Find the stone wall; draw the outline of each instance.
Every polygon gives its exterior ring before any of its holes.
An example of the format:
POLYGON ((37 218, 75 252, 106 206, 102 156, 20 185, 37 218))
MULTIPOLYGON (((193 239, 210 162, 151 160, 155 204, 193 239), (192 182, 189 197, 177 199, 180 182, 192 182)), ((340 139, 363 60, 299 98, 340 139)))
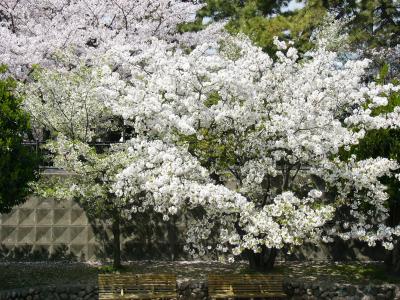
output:
MULTIPOLYGON (((98 300, 98 288, 95 286, 85 286, 77 285, 75 286, 42 287, 35 288, 4 291, 0 291, 0 300, 98 300)), ((182 300, 207 300, 207 287, 205 281, 187 279, 177 280, 177 285, 178 295, 177 299, 182 300)))
POLYGON ((83 286, 78 285, 74 286, 69 286, 47 287, 32 288, 26 289, 12 290, 0 292, 0 300, 98 300, 98 288, 95 286, 83 286))
MULTIPOLYGON (((400 299, 400 286, 392 284, 372 285, 358 285, 344 284, 325 282, 297 282, 289 281, 284 283, 284 287, 289 299, 298 300, 302 299, 307 300, 332 299, 363 300, 386 300, 400 299)), ((0 292, 0 300, 93 300, 98 299, 98 290, 96 286, 60 286, 58 287, 44 287, 6 291, 0 292)), ((183 300, 208 300, 207 284, 206 281, 202 280, 181 279, 177 281, 178 299, 183 300)))
POLYGON ((179 300, 207 300, 208 298, 208 294, 207 281, 205 280, 182 279, 177 281, 178 299, 179 300))

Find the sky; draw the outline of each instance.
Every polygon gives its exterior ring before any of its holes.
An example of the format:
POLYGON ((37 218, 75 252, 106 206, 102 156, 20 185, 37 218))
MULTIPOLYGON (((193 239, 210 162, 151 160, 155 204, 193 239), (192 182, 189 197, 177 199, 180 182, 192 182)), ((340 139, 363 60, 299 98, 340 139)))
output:
POLYGON ((303 1, 299 2, 295 0, 291 0, 288 6, 281 9, 282 12, 292 11, 300 9, 304 7, 305 6, 305 2, 303 1))
MULTIPOLYGON (((282 12, 294 11, 300 9, 302 9, 305 5, 305 1, 291 0, 288 5, 289 6, 283 7, 281 9, 282 12)), ((202 21, 202 22, 204 25, 209 23, 212 19, 213 18, 208 17, 204 17, 202 21)), ((195 18, 195 15, 194 16, 195 18)))

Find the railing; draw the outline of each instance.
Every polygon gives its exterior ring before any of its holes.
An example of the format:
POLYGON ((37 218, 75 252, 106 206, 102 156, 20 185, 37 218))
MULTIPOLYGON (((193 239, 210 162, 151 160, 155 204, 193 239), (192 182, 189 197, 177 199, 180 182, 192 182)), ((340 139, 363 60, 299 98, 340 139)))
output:
MULTIPOLYGON (((59 168, 54 167, 52 160, 50 159, 50 155, 49 151, 40 146, 45 145, 45 142, 39 141, 24 141, 22 144, 33 152, 35 152, 39 160, 39 164, 38 168, 40 173, 47 175, 64 175, 69 173, 59 168)), ((123 142, 95 142, 87 144, 96 148, 96 150, 100 152, 109 147, 113 144, 119 144, 123 142)))
MULTIPOLYGON (((45 149, 40 146, 46 143, 42 141, 26 141, 22 143, 25 146, 31 148, 31 150, 36 152, 36 154, 39 158, 40 161, 39 166, 39 172, 46 174, 56 174, 58 173, 67 174, 67 172, 55 167, 54 166, 50 158, 50 153, 45 149)), ((93 142, 87 144, 90 146, 95 147, 98 152, 100 152, 114 144, 121 144, 125 142, 93 142)), ((310 169, 309 166, 302 165, 298 171, 302 172, 310 169)), ((295 169, 291 171, 295 171, 295 169)))

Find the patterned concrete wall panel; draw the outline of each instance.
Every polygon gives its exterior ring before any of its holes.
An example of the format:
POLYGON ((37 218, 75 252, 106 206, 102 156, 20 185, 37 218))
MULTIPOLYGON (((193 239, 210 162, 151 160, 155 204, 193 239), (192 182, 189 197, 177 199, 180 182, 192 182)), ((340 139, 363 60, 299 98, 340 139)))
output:
POLYGON ((75 227, 71 227, 71 231, 70 242, 72 244, 87 244, 88 240, 88 228, 84 226, 73 226, 75 227))
POLYGON ((41 243, 50 244, 52 241, 52 227, 48 226, 41 226, 36 228, 35 244, 43 244, 41 243))
POLYGON ((101 239, 93 231, 92 226, 89 222, 85 212, 75 201, 69 200, 64 200, 44 199, 36 197, 30 197, 25 203, 13 209, 11 213, 0 215, 0 245, 18 251, 18 249, 32 249, 31 255, 35 254, 41 258, 52 255, 60 255, 60 253, 72 253, 76 258, 95 259, 95 253, 99 253, 98 248, 102 247, 101 239))
POLYGON ((20 244, 34 244, 35 240, 35 232, 36 228, 34 227, 28 226, 30 227, 19 227, 17 231, 17 243, 20 244))
POLYGON ((88 260, 92 260, 96 259, 97 255, 100 251, 100 249, 99 245, 95 244, 88 244, 88 248, 87 257, 88 260))
POLYGON ((68 199, 62 200, 56 199, 58 200, 54 200, 54 207, 59 208, 70 209, 72 206, 72 200, 68 199))
POLYGON ((36 208, 39 204, 40 199, 36 197, 33 196, 29 198, 29 200, 20 205, 19 208, 36 208))
POLYGON ((78 202, 71 200, 69 200, 71 209, 77 209, 82 211, 82 209, 78 202))
POLYGON ((17 242, 17 228, 14 226, 6 226, 2 225, 0 233, 0 238, 2 243, 5 244, 16 244, 17 242))
POLYGON ((88 225, 88 220, 85 213, 82 209, 78 209, 74 208, 76 209, 71 209, 71 225, 88 225))
POLYGON ((21 225, 27 225, 34 226, 36 223, 35 217, 36 213, 34 209, 30 208, 21 208, 19 209, 18 224, 21 225))
MULTIPOLYGON (((24 249, 31 249, 31 253, 28 253, 27 258, 36 257, 43 259, 53 256, 65 259, 71 252, 76 259, 90 260, 106 258, 111 258, 111 243, 113 236, 110 227, 110 223, 103 220, 88 220, 84 211, 77 203, 71 200, 60 201, 31 197, 22 205, 13 209, 11 213, 0 215, 0 260, 6 253, 2 249, 12 249, 16 255, 23 253, 24 249)), ((185 257, 185 253, 181 251, 182 233, 186 226, 184 218, 171 223, 167 225, 158 218, 150 216, 143 219, 135 219, 129 228, 122 228, 123 235, 121 238, 123 242, 122 251, 125 259, 149 259, 185 257)), ((332 257, 333 253, 349 253, 348 249, 344 251, 343 245, 337 244, 341 247, 324 250, 323 245, 317 249, 311 248, 309 252, 303 249, 299 252, 299 256, 312 259, 318 253, 318 259, 325 259, 332 257)), ((383 251, 366 251, 366 246, 361 245, 358 252, 351 247, 351 253, 362 260, 366 257, 370 260, 382 260, 383 251)))
POLYGON ((54 199, 49 198, 43 199, 42 198, 38 199, 37 199, 34 198, 33 202, 30 201, 32 201, 31 199, 26 202, 32 205, 29 207, 35 207, 46 208, 50 209, 54 208, 55 203, 54 199), (36 200, 36 204, 35 206, 35 201, 36 200))
POLYGON ((58 209, 60 208, 56 208, 55 210, 54 208, 53 224, 56 225, 69 225, 71 224, 70 219, 70 210, 64 208, 58 209))
POLYGON ((52 225, 53 223, 53 210, 49 209, 43 209, 40 208, 36 209, 36 224, 37 226, 48 225, 52 225))
POLYGON ((52 242, 54 243, 63 244, 68 244, 70 241, 70 230, 71 228, 67 226, 56 226, 58 227, 53 227, 53 235, 52 233, 53 238, 52 242))
POLYGON ((71 246, 70 244, 70 249, 71 253, 73 253, 77 256, 78 256, 80 260, 88 260, 88 254, 87 245, 85 244, 72 244, 71 246))
POLYGON ((16 226, 18 223, 18 219, 19 211, 18 209, 14 209, 8 214, 2 215, 2 223, 0 224, 5 225, 16 226))

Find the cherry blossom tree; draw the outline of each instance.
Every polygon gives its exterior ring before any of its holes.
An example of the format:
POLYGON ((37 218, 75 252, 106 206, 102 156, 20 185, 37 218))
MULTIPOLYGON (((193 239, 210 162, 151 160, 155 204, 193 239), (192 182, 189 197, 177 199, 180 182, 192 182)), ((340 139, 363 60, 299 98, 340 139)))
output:
MULTIPOLYGON (((339 45, 342 41, 335 36, 340 24, 336 23, 331 27, 320 31, 316 49, 300 61, 296 49, 284 42, 275 40, 278 50, 275 61, 244 37, 230 37, 201 45, 188 54, 178 49, 173 50, 159 44, 135 57, 122 50, 115 56, 130 74, 121 97, 109 103, 112 109, 134 127, 137 135, 128 151, 133 163, 119 174, 114 189, 116 194, 131 203, 134 211, 152 208, 168 217, 180 212, 194 215, 187 233, 188 251, 196 256, 214 250, 237 255, 247 252, 252 267, 268 269, 273 266, 278 249, 289 249, 307 242, 330 242, 334 237, 363 240, 372 246, 379 242, 389 249, 393 247, 393 236, 400 234, 400 229, 387 227, 384 222, 388 216, 386 187, 379 179, 385 176, 394 176, 399 167, 396 161, 380 157, 359 160, 353 155, 344 161, 338 151, 348 151, 363 138, 367 129, 398 128, 400 110, 396 106, 392 111, 378 114, 376 108, 387 106, 387 95, 399 87, 392 85, 366 84, 363 79, 369 64, 368 60, 349 59, 331 50, 332 42, 339 45), (213 236, 219 237, 216 248, 211 241, 213 236)), ((105 85, 115 86, 121 79, 115 76, 105 79, 105 85)))
MULTIPOLYGON (((117 143, 125 129, 121 118, 112 114, 111 110, 105 104, 105 97, 109 103, 119 94, 118 86, 103 87, 101 79, 109 68, 97 68, 101 65, 119 49, 127 50, 132 56, 147 50, 148 44, 155 43, 159 38, 167 41, 170 48, 176 47, 177 42, 187 41, 188 46, 195 44, 194 34, 181 35, 177 33, 179 24, 192 20, 195 16, 196 10, 202 6, 195 1, 165 0, 128 1, 124 0, 64 0, 38 1, 0 0, 0 61, 10 64, 10 74, 28 83, 20 87, 20 93, 26 95, 25 108, 30 113, 39 140, 43 128, 50 132, 51 141, 44 146, 51 152, 54 166, 65 170, 71 176, 44 178, 37 184, 37 191, 46 196, 52 196, 60 198, 71 197, 78 200, 86 209, 88 213, 102 219, 111 220, 114 237, 114 263, 117 268, 120 264, 120 223, 126 209, 124 205, 110 188, 119 169, 127 165, 124 153, 126 147, 117 143), (116 143, 99 149, 93 143, 97 141, 116 143)), ((116 70, 121 66, 114 64, 111 68, 116 70)))
POLYGON ((24 76, 30 70, 32 65, 37 64, 44 66, 50 65, 61 50, 70 52, 88 60, 95 61, 97 56, 109 49, 118 45, 133 45, 155 37, 172 41, 177 39, 177 24, 190 21, 195 17, 196 12, 202 5, 190 1, 170 0, 104 0, 41 0, 37 1, 21 0, 0 0, 0 61, 9 65, 12 71, 20 76, 24 76))
POLYGON ((331 44, 340 45, 343 41, 336 36, 338 24, 320 31, 316 49, 302 59, 291 45, 276 39, 275 43, 279 50, 274 60, 243 36, 234 37, 221 33, 219 38, 197 39, 191 52, 173 43, 176 24, 191 17, 196 7, 187 2, 169 1, 82 1, 37 2, 1 1, 3 23, 0 40, 9 39, 13 42, 1 51, 4 60, 11 62, 14 72, 24 74, 34 64, 58 68, 54 71, 46 70, 25 87, 26 106, 33 119, 51 129, 58 139, 49 145, 56 165, 77 174, 67 186, 59 182, 58 192, 87 200, 93 212, 102 203, 127 216, 150 209, 163 214, 165 220, 179 212, 190 216, 187 237, 187 250, 195 256, 214 251, 228 254, 231 260, 242 253, 247 253, 252 267, 272 268, 278 249, 286 249, 308 242, 331 241, 333 237, 359 239, 371 245, 381 242, 388 249, 392 248, 393 236, 400 234, 400 229, 387 227, 384 222, 388 215, 386 186, 378 180, 384 176, 395 176, 399 166, 395 161, 381 157, 358 160, 354 155, 344 160, 339 154, 357 144, 369 129, 398 128, 400 108, 378 115, 377 108, 387 106, 387 95, 399 88, 393 85, 367 84, 363 81, 369 61, 346 58, 332 50, 331 44), (132 129, 131 139, 122 145, 111 146, 105 154, 89 146, 110 123, 119 117, 132 129), (159 18, 160 12, 170 13, 162 23, 159 18), (181 5, 183 9, 169 9, 169 5, 181 5), (184 18, 176 17, 177 12, 183 12, 184 18))
MULTIPOLYGON (((101 90, 100 81, 102 70, 82 65, 71 71, 59 70, 34 70, 32 81, 20 87, 20 93, 26 94, 25 108, 29 113, 32 119, 33 126, 39 129, 46 128, 50 134, 50 139, 46 141, 44 148, 50 153, 50 157, 54 167, 64 170, 66 176, 43 176, 35 185, 35 190, 40 196, 57 198, 62 200, 68 198, 74 199, 83 206, 89 217, 96 218, 110 223, 114 238, 113 243, 113 259, 115 267, 119 267, 121 263, 120 252, 120 222, 126 215, 127 210, 123 201, 112 192, 112 186, 116 183, 115 176, 126 167, 128 163, 124 144, 118 142, 121 136, 123 126, 121 119, 112 114, 109 108, 104 105, 104 95, 101 90), (100 146, 97 140, 104 141, 100 146)), ((107 94, 108 100, 111 100, 111 95, 107 94)))

